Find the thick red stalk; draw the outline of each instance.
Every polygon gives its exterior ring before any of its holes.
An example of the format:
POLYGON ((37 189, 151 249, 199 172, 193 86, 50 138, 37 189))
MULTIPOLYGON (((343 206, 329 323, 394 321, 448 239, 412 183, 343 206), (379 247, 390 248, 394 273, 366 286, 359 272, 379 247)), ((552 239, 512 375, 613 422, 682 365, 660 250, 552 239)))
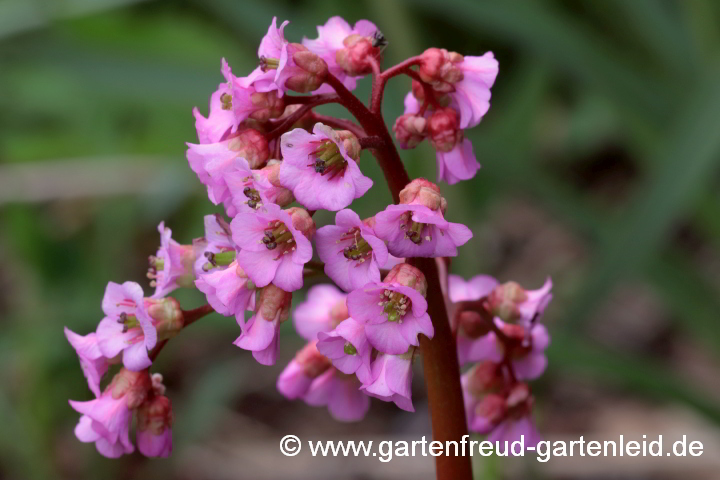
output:
MULTIPOLYGON (((460 441, 468 434, 455 341, 449 322, 447 309, 443 295, 437 265, 434 259, 414 258, 410 262, 422 271, 428 283, 428 312, 432 319, 435 332, 432 340, 420 335, 420 342, 429 401, 434 441, 460 441)), ((371 111, 336 78, 329 74, 328 82, 335 90, 344 106, 354 115, 368 135, 377 136, 385 144, 372 150, 383 171, 395 202, 399 202, 399 192, 411 181, 407 173, 380 112, 379 106, 371 111)), ((436 460, 436 475, 439 480, 472 480, 472 474, 469 456, 438 456, 436 460)), ((386 78, 382 74, 374 79, 371 104, 381 101, 386 78)), ((410 59, 409 63, 394 71, 400 72, 413 64, 414 60, 410 59)))

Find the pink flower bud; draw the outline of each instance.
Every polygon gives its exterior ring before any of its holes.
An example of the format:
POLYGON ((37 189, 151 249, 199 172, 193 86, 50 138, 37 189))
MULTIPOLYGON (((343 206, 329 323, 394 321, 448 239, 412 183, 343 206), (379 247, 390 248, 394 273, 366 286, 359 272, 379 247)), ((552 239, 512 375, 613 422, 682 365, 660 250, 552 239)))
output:
POLYGON ((271 322, 277 319, 281 323, 285 321, 289 318, 289 313, 292 301, 292 294, 281 289, 272 284, 270 284, 258 291, 256 299, 256 312, 265 320, 271 322))
POLYGON ((484 336, 488 334, 490 330, 490 326, 486 320, 477 312, 471 311, 464 311, 459 315, 458 324, 463 333, 467 338, 476 339, 484 336))
POLYGON ((228 147, 231 150, 237 152, 237 156, 242 157, 246 159, 251 169, 256 169, 261 167, 270 156, 268 141, 262 133, 252 128, 248 128, 239 132, 229 140, 228 147))
POLYGON ((429 141, 435 149, 444 152, 448 152, 454 148, 456 144, 462 141, 463 137, 463 131, 458 128, 459 120, 457 112, 453 109, 448 107, 437 110, 431 115, 428 121, 428 127, 429 141))
POLYGON ((398 284, 412 288, 424 296, 427 294, 427 283, 423 273, 418 269, 406 263, 401 263, 393 267, 384 279, 382 283, 393 283, 398 284))
POLYGON ((500 365, 490 361, 485 361, 475 365, 468 373, 467 380, 468 391, 477 398, 489 393, 497 393, 501 390, 505 383, 503 375, 500 369, 500 365))
POLYGON ((148 395, 152 387, 152 380, 147 370, 136 371, 132 371, 125 368, 122 368, 113 378, 106 390, 110 392, 113 399, 117 400, 124 397, 126 406, 130 409, 136 408, 144 402, 148 395))
POLYGON ((506 401, 507 408, 511 410, 519 409, 524 410, 523 414, 527 413, 527 412, 532 405, 532 399, 529 386, 525 383, 517 383, 512 388, 508 394, 506 401))
POLYGON ((347 130, 335 130, 335 140, 339 141, 345 149, 348 156, 357 162, 360 158, 361 148, 358 138, 351 132, 347 130))
POLYGON ((308 344, 296 354, 295 360, 301 368, 305 376, 311 379, 316 378, 326 371, 332 365, 330 359, 319 352, 316 346, 318 341, 308 342, 308 344))
POLYGON ((372 38, 361 36, 357 34, 351 34, 342 41, 345 48, 341 49, 336 52, 336 62, 349 76, 359 76, 368 74, 372 72, 372 65, 369 59, 376 58, 379 62, 381 58, 381 51, 379 47, 374 46, 372 38))
POLYGON ((507 410, 506 403, 506 399, 502 396, 498 394, 488 394, 475 406, 474 414, 478 417, 485 419, 490 425, 497 425, 505 418, 507 410))
POLYGON ((174 418, 170 400, 165 395, 156 395, 151 398, 140 406, 137 410, 137 419, 136 428, 138 448, 142 454, 148 457, 168 457, 172 450, 172 440, 171 431, 174 418))
POLYGON ((279 180, 279 174, 282 161, 272 159, 268 161, 265 167, 256 171, 255 173, 266 179, 273 186, 266 193, 267 197, 274 203, 282 207, 289 205, 295 200, 291 191, 282 186, 279 180))
POLYGON ((440 190, 437 185, 423 178, 419 178, 412 181, 400 192, 399 196, 401 204, 422 205, 434 211, 439 211, 444 214, 447 208, 447 202, 444 197, 440 194, 440 190))
POLYGON ((424 139, 427 134, 427 122, 424 117, 412 114, 404 114, 396 119, 393 129, 396 138, 400 144, 401 148, 406 149, 414 148, 424 139))
POLYGON ((306 238, 311 239, 314 235, 316 230, 316 226, 314 221, 306 209, 299 207, 291 207, 285 210, 290 215, 292 222, 292 226, 297 230, 303 234, 306 238))
POLYGON ((433 89, 443 92, 448 92, 454 90, 453 84, 463 80, 464 76, 463 72, 459 65, 464 59, 463 55, 453 52, 449 52, 445 49, 431 48, 425 51, 421 56, 421 62, 419 66, 418 74, 422 80, 433 85, 433 89))
POLYGON ((165 340, 174 337, 183 328, 184 322, 183 314, 178 301, 172 297, 161 298, 163 299, 147 298, 144 299, 144 304, 150 316, 157 331, 158 340, 165 340))
POLYGON ((508 282, 495 288, 488 297, 488 303, 492 314, 507 322, 513 322, 519 319, 521 316, 518 306, 527 300, 527 295, 524 289, 516 282, 508 282))
POLYGON ((250 99, 253 109, 253 110, 249 118, 262 122, 268 121, 270 119, 279 117, 283 114, 285 107, 284 98, 278 96, 276 91, 270 91, 268 92, 255 92, 251 94, 250 99))
POLYGON ((317 89, 324 83, 328 73, 328 68, 327 64, 324 60, 301 44, 292 43, 288 45, 288 56, 291 57, 296 67, 285 82, 286 88, 302 93, 307 93, 317 89))

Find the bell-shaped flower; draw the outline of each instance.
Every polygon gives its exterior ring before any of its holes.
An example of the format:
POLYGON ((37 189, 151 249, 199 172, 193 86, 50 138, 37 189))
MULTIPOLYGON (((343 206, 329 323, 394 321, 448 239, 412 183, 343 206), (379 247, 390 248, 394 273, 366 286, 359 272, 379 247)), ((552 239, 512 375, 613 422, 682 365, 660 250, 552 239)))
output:
POLYGON ((411 348, 410 350, 400 355, 395 355, 380 353, 373 362, 371 371, 372 381, 362 385, 361 390, 366 394, 387 402, 391 401, 404 411, 414 412, 411 395, 412 373, 412 363, 415 349, 411 348))
POLYGON ((362 420, 369 409, 370 403, 369 397, 360 390, 361 384, 355 375, 347 375, 332 367, 313 381, 303 399, 306 403, 312 406, 327 406, 329 412, 334 419, 343 422, 353 422, 362 420))
POLYGON ((165 458, 169 457, 172 450, 172 432, 173 414, 170 399, 163 395, 153 395, 137 408, 136 438, 138 450, 146 457, 158 457, 165 458))
POLYGON ((318 122, 311 133, 299 128, 284 134, 281 139, 281 148, 283 159, 280 169, 279 178, 282 185, 291 190, 299 203, 312 210, 324 209, 334 211, 340 210, 350 205, 354 199, 359 198, 367 192, 373 184, 372 180, 363 175, 358 165, 360 146, 356 137, 348 131, 337 131, 318 122))
POLYGON ((279 392, 289 399, 295 399, 300 398, 308 392, 311 385, 314 380, 326 371, 331 368, 331 360, 318 351, 316 345, 318 341, 311 341, 302 349, 298 352, 293 360, 288 364, 280 375, 277 381, 277 388, 279 392))
POLYGON ((324 272, 338 285, 348 292, 361 287, 368 283, 380 281, 380 268, 384 267, 388 259, 388 252, 385 243, 376 236, 374 230, 361 220, 357 214, 348 208, 337 213, 335 219, 335 225, 328 225, 316 230, 316 243, 319 257, 325 263, 324 272))
POLYGON ((245 325, 241 325, 243 332, 233 344, 243 349, 252 351, 254 358, 263 365, 274 365, 277 357, 279 330, 280 324, 288 319, 292 298, 292 294, 270 284, 257 293, 255 312, 245 325))
POLYGON ((322 332, 318 333, 318 339, 317 348, 320 353, 332 361, 333 366, 345 374, 356 374, 359 380, 364 383, 368 383, 372 380, 371 373, 371 358, 372 348, 368 342, 365 333, 365 326, 352 318, 348 318, 340 323, 334 330, 328 333, 322 332))
POLYGON ((188 288, 194 285, 195 276, 193 267, 196 260, 197 249, 192 245, 182 245, 172 239, 172 231, 161 222, 157 227, 160 234, 160 246, 155 256, 149 257, 149 266, 147 277, 152 280, 150 285, 156 289, 153 298, 160 298, 164 297, 177 288, 183 287, 188 288))
POLYGON ((283 210, 278 206, 269 204, 266 212, 240 213, 231 221, 232 239, 240 249, 236 260, 257 287, 263 287, 271 283, 286 291, 291 292, 303 286, 303 267, 312 257, 312 246, 309 239, 315 234, 315 224, 306 210, 295 207, 283 210))
POLYGON ((75 350, 80 362, 83 373, 87 380, 90 389, 98 398, 100 395, 100 383, 102 378, 108 369, 108 359, 102 353, 97 340, 97 336, 94 332, 84 336, 78 335, 65 326, 64 332, 68 341, 75 350))
POLYGON ((317 340, 319 332, 330 332, 341 322, 349 317, 346 301, 347 295, 331 284, 320 284, 313 286, 308 290, 306 300, 298 305, 294 310, 293 321, 295 329, 300 336, 309 341, 317 340))

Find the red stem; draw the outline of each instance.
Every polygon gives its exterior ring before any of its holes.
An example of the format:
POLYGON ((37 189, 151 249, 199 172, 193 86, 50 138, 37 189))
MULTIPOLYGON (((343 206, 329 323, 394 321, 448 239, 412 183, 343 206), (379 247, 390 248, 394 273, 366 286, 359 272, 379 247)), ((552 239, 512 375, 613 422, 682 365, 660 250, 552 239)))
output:
POLYGON ((385 147, 385 142, 380 137, 376 136, 367 136, 359 138, 359 142, 362 149, 379 149, 385 147))
MULTIPOLYGON (((435 332, 432 341, 421 334, 419 341, 422 355, 432 423, 433 439, 439 441, 461 441, 468 432, 466 423, 455 340, 451 330, 437 266, 433 258, 413 258, 410 262, 422 271, 428 283, 428 312, 432 320, 435 332)), ((383 146, 372 150, 384 173, 395 202, 399 202, 399 193, 410 181, 381 114, 379 107, 371 111, 334 76, 329 75, 327 82, 334 88, 342 103, 356 118, 368 135, 378 137, 384 142, 383 146)), ((436 476, 442 480, 472 480, 470 457, 438 456, 436 460, 436 476)), ((371 102, 381 102, 386 77, 381 74, 375 77, 371 102)))
POLYGON ((183 328, 184 328, 207 315, 214 312, 214 310, 209 303, 195 309, 185 311, 183 309, 183 313, 184 323, 183 328))
POLYGON ((301 104, 303 106, 283 120, 269 132, 265 136, 268 141, 280 136, 288 130, 294 124, 314 108, 321 105, 331 103, 335 103, 339 101, 338 95, 332 94, 325 94, 323 95, 300 97, 289 97, 290 101, 296 103, 301 104), (299 99, 303 99, 302 102, 294 102, 299 99), (310 99, 306 101, 304 99, 310 99))
POLYGON ((310 115, 313 120, 337 129, 347 130, 351 132, 359 138, 365 137, 367 135, 360 126, 349 120, 337 118, 319 114, 315 112, 311 112, 310 115))

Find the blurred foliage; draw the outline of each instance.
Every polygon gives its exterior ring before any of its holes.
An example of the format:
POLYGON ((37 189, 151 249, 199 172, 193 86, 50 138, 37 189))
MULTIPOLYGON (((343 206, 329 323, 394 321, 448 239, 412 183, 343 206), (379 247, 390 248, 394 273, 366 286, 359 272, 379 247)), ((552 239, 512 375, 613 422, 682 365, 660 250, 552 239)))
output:
MULTIPOLYGON (((208 97, 220 81, 219 58, 226 57, 236 72, 250 71, 255 61, 255 47, 273 15, 291 20, 288 38, 314 37, 315 27, 332 15, 375 21, 390 41, 385 66, 435 45, 473 55, 493 49, 501 65, 488 118, 469 134, 483 168, 475 180, 443 189, 451 204, 448 216, 482 232, 488 216, 501 203, 517 198, 539 207, 583 245, 583 261, 559 264, 550 256, 517 281, 533 287, 549 272, 555 278, 557 297, 549 315, 555 337, 550 352, 552 378, 574 372, 654 400, 682 402, 720 423, 720 409, 701 388, 671 370, 660 354, 648 359, 647 352, 619 352, 594 340, 589 328, 609 296, 629 282, 647 282, 673 316, 672 331, 720 359, 720 276, 697 262, 698 244, 716 256, 720 248, 720 58, 719 1, 608 0, 499 2, 468 0, 248 1, 224 0, 0 0, 0 169, 0 176, 18 171, 8 168, 40 166, 46 161, 68 166, 61 200, 31 201, 46 192, 0 191, 0 359, 4 367, 0 376, 0 476, 10 478, 95 478, 101 470, 103 478, 161 476, 163 463, 149 464, 136 457, 113 463, 73 444, 72 427, 77 418, 65 401, 87 395, 75 356, 62 337, 63 324, 82 334, 93 329, 100 316, 100 299, 107 281, 142 280, 146 258, 157 242, 155 227, 163 218, 182 242, 202 234, 202 215, 215 211, 184 160, 185 143, 196 140, 191 107, 207 108, 208 97), (93 191, 82 171, 84 162, 100 172, 96 180, 117 184, 117 194, 87 196, 77 192, 93 191), (628 170, 628 180, 608 195, 595 186, 607 166, 628 170), (103 177, 103 171, 136 166, 147 168, 139 182, 148 187, 138 194, 137 182, 103 177)), ((250 357, 236 352, 228 340, 238 333, 235 324, 214 317, 193 327, 195 335, 181 335, 160 361, 179 408, 176 447, 207 436, 212 415, 242 391, 255 389, 243 367, 250 357)), ((464 276, 502 270, 493 250, 483 249, 482 233, 464 248, 453 269, 464 276)), ((374 192, 354 204, 361 215, 369 216, 390 201, 379 169, 367 154, 362 169, 376 181, 374 192)), ((402 154, 412 176, 434 177, 434 155, 427 146, 402 154)), ((384 111, 390 121, 400 113, 409 82, 403 78, 389 84, 384 111)), ((203 302, 197 292, 177 294, 190 308, 203 302)), ((357 92, 362 99, 369 95, 369 83, 364 80, 357 92)), ((497 466, 488 464, 486 475, 497 476, 497 466)), ((321 214, 318 223, 331 221, 332 215, 321 214)), ((325 112, 343 113, 327 106, 325 112)))

